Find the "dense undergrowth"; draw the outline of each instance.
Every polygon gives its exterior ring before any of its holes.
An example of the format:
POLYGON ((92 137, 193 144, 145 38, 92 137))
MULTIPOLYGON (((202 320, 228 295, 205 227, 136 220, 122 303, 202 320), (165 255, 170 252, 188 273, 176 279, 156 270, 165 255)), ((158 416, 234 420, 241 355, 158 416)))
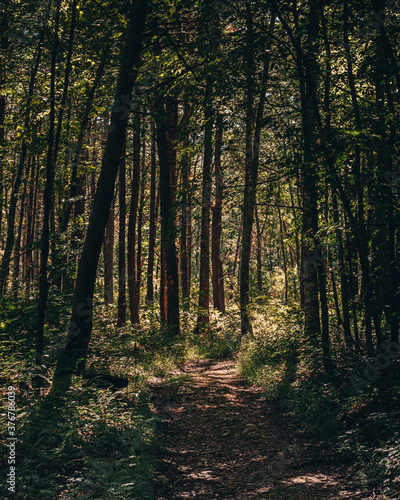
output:
MULTIPOLYGON (((210 333, 198 338, 193 333, 196 320, 194 303, 190 312, 182 311, 182 336, 172 341, 160 327, 157 308, 143 308, 140 327, 116 327, 116 311, 113 306, 97 305, 90 352, 85 378, 75 377, 70 390, 62 401, 49 398, 48 394, 57 353, 63 344, 69 309, 69 298, 53 293, 50 299, 46 330, 47 349, 45 354, 46 366, 39 373, 33 362, 33 334, 31 321, 37 304, 11 300, 3 302, 0 324, 2 362, 0 376, 4 402, 0 417, 1 429, 6 429, 7 415, 4 410, 8 386, 14 386, 16 394, 17 485, 15 498, 33 500, 42 498, 135 499, 153 499, 152 470, 158 447, 157 438, 158 419, 153 415, 147 382, 151 377, 167 377, 179 364, 188 360, 234 356, 243 377, 253 384, 261 385, 270 401, 293 413, 310 438, 327 441, 345 459, 358 464, 361 485, 394 499, 400 486, 400 404, 400 372, 398 360, 393 360, 391 366, 358 394, 351 382, 351 376, 362 374, 365 366, 354 361, 358 358, 343 345, 339 333, 331 348, 336 371, 328 377, 319 363, 319 356, 310 357, 302 335, 302 315, 296 307, 284 305, 282 297, 270 288, 268 295, 258 297, 253 303, 253 332, 244 339, 239 338, 239 308, 231 303, 226 314, 212 312, 210 333), (103 373, 127 381, 127 387, 119 388, 100 377, 103 373), (43 381, 39 388, 31 381, 34 375, 43 381)), ((6 440, 7 434, 1 434, 2 478, 8 472, 6 440)), ((11 498, 3 480, 0 492, 1 498, 11 498)))
POLYGON ((328 443, 343 461, 348 459, 359 472, 359 486, 375 491, 388 498, 397 498, 400 487, 400 368, 398 359, 393 359, 388 369, 377 372, 376 377, 370 384, 362 386, 355 383, 353 377, 365 377, 364 372, 368 361, 366 357, 361 364, 354 353, 343 344, 339 336, 332 346, 332 355, 335 366, 334 374, 327 375, 317 357, 310 357, 308 348, 302 336, 302 316, 298 309, 283 305, 281 299, 269 299, 262 307, 256 306, 254 317, 253 334, 244 339, 237 355, 238 366, 243 377, 253 384, 262 385, 268 399, 291 413, 300 422, 309 438, 328 443))
POLYGON ((238 347, 238 312, 235 308, 224 316, 212 314, 210 333, 200 339, 193 336, 196 318, 194 313, 182 312, 182 338, 168 341, 168 335, 161 329, 157 310, 149 306, 143 310, 141 327, 133 328, 129 323, 123 328, 116 328, 116 309, 99 303, 96 308, 90 352, 84 377, 74 377, 71 388, 62 400, 52 398, 48 395, 57 355, 64 343, 69 309, 69 298, 53 292, 50 297, 45 333, 47 346, 44 358, 46 366, 39 368, 33 364, 34 337, 31 318, 35 317, 37 303, 9 300, 3 302, 0 326, 2 363, 0 373, 2 396, 0 454, 3 460, 1 467, 2 481, 0 488, 0 498, 37 499, 52 498, 125 499, 130 498, 144 500, 153 498, 152 470, 158 447, 157 438, 158 419, 153 415, 147 382, 152 377, 166 376, 184 360, 231 355, 238 347), (15 390, 17 452, 16 477, 16 494, 9 492, 5 479, 9 469, 7 462, 7 415, 6 411, 7 389, 11 385, 15 390), (119 388, 101 375, 114 377, 127 382, 127 387, 119 388))

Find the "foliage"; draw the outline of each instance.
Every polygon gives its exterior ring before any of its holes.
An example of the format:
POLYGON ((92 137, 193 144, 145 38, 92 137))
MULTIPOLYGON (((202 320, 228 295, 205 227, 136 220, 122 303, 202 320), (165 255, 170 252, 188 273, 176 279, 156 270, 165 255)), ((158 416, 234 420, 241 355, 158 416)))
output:
POLYGON ((301 314, 297 310, 287 306, 279 299, 271 298, 254 314, 253 333, 242 340, 237 356, 238 365, 241 373, 249 382, 262 386, 266 397, 290 413, 303 427, 308 439, 328 443, 346 458, 357 464, 360 472, 359 485, 366 488, 375 488, 396 499, 400 469, 400 436, 398 430, 400 401, 397 387, 398 365, 392 367, 391 377, 394 385, 387 399, 378 387, 372 386, 358 396, 350 382, 350 373, 362 373, 363 368, 355 356, 343 359, 342 344, 335 345, 338 362, 344 363, 333 376, 327 376, 322 367, 311 360, 307 351, 303 347, 301 314), (266 319, 263 310, 269 310, 266 319))

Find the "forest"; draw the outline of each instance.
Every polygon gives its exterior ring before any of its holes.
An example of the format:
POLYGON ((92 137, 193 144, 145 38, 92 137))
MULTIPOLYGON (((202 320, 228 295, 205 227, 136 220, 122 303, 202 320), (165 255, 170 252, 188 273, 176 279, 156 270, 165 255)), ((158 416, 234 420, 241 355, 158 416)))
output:
POLYGON ((8 499, 242 499, 400 499, 400 357, 399 334, 400 290, 400 4, 395 0, 72 0, 2 0, 0 10, 0 262, 1 498, 8 499))

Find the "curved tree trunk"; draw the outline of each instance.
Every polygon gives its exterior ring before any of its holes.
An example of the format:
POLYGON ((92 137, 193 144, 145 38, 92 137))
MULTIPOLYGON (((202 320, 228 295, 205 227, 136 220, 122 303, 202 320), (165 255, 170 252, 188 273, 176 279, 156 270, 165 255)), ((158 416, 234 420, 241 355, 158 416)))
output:
POLYGON ((117 85, 116 95, 111 115, 111 123, 92 209, 87 232, 78 267, 78 274, 74 293, 71 324, 69 328, 66 347, 59 357, 53 381, 53 392, 63 392, 69 388, 72 373, 82 370, 85 364, 92 328, 93 298, 97 267, 104 235, 105 228, 114 194, 115 183, 126 131, 129 110, 132 99, 132 92, 139 65, 147 7, 147 0, 137 0, 129 14, 129 20, 126 32, 126 41, 122 56, 117 85))

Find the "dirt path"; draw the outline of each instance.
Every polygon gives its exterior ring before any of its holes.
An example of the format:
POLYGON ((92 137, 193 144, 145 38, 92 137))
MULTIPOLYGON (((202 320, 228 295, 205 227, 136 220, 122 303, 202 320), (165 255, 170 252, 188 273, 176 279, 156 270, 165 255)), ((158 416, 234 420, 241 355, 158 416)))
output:
POLYGON ((283 499, 361 499, 376 498, 351 488, 352 471, 336 461, 331 453, 307 442, 298 427, 289 416, 276 413, 276 409, 268 405, 259 389, 249 386, 237 375, 234 362, 230 360, 185 364, 168 384, 156 380, 152 385, 154 410, 163 421, 161 431, 161 450, 155 474, 156 496, 157 500, 184 499, 283 499))

